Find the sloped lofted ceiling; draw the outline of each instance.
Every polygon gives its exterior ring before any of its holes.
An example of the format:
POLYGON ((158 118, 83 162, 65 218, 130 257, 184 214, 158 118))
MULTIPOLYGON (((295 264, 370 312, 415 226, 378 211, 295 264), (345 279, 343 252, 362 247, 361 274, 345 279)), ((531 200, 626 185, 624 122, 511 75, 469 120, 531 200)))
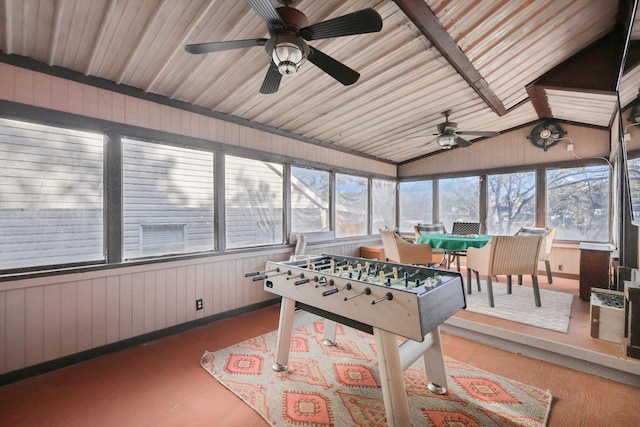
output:
MULTIPOLYGON (((356 0, 294 1, 292 6, 304 13, 312 24, 367 8, 374 8, 383 19, 382 32, 311 41, 310 45, 362 74, 354 85, 344 86, 307 61, 294 76, 284 76, 278 93, 267 95, 258 93, 271 59, 261 46, 200 55, 186 53, 186 44, 242 39, 269 38, 266 24, 246 2, 235 0, 2 0, 0 12, 0 44, 2 61, 58 71, 57 67, 211 110, 214 114, 264 129, 287 133, 300 139, 399 164, 441 150, 433 137, 444 110, 451 110, 450 118, 462 130, 503 131, 532 123, 545 117, 608 128, 617 105, 617 92, 628 33, 637 2, 629 0, 477 0, 356 0)), ((632 63, 621 80, 621 102, 628 105, 637 95, 640 73, 632 63)), ((275 0, 270 1, 276 7, 282 6, 275 0)))

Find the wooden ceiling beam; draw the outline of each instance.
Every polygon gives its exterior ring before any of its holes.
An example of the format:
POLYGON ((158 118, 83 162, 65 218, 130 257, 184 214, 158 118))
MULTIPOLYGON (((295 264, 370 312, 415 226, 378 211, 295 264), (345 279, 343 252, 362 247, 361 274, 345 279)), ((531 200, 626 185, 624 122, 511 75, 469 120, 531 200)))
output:
POLYGON ((443 56, 469 84, 491 109, 501 116, 505 115, 507 111, 498 96, 492 91, 487 83, 451 37, 428 6, 424 0, 393 0, 418 29, 436 48, 443 56))

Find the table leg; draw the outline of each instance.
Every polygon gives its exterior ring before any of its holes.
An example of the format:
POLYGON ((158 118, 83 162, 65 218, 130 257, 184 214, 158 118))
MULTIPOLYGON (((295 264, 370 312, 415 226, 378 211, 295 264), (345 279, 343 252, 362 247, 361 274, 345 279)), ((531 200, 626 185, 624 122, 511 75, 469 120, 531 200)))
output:
POLYGON ((446 394, 447 390, 447 378, 445 365, 442 350, 439 327, 435 327, 430 333, 432 342, 428 349, 424 352, 423 357, 427 379, 429 381, 428 386, 429 390, 436 394, 446 394))
POLYGON ((337 322, 329 319, 324 319, 324 329, 323 338, 324 338, 323 342, 325 346, 335 346, 336 342, 337 322))
POLYGON ((388 427, 402 427, 410 425, 407 399, 404 385, 403 374, 396 335, 374 327, 374 334, 378 356, 381 385, 388 427))
POLYGON ((276 346, 276 360, 272 367, 273 370, 278 371, 285 371, 287 367, 291 341, 295 311, 295 300, 286 297, 282 297, 281 303, 279 323, 276 346))

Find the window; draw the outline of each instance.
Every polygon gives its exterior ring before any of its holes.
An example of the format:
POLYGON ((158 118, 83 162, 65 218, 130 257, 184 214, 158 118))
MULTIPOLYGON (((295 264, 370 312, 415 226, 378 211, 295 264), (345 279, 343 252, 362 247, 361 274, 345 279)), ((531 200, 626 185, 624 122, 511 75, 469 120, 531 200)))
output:
POLYGON ((150 256, 190 253, 215 249, 214 230, 214 206, 213 153, 123 138, 123 257, 127 259, 150 256))
POLYGON ((291 219, 293 232, 321 232, 330 230, 330 179, 329 172, 291 166, 291 219))
POLYGON ((532 226, 536 224, 535 218, 536 206, 535 202, 536 192, 535 172, 523 172, 488 176, 487 190, 488 194, 487 217, 487 233, 494 235, 513 235, 523 226, 532 226))
POLYGON ((336 174, 336 237, 343 237, 367 235, 368 201, 368 179, 350 175, 340 174, 336 174))
POLYGON ((413 232, 414 226, 419 223, 429 224, 433 222, 433 183, 430 179, 425 181, 401 182, 399 185, 399 230, 405 232, 413 232))
POLYGON ((235 248, 284 243, 283 220, 284 215, 283 200, 283 165, 279 164, 230 156, 225 156, 225 164, 226 244, 228 248, 235 248))
POLYGON ((377 234, 380 228, 394 228, 396 223, 396 185, 395 181, 372 179, 372 234, 377 234))
POLYGON ((546 174, 547 184, 547 203, 546 226, 556 228, 556 239, 602 242, 609 242, 609 212, 610 170, 608 165, 547 170, 546 174))
POLYGON ((629 188, 632 218, 635 226, 640 222, 640 157, 635 158, 629 158, 627 161, 627 175, 629 188))
POLYGON ((2 269, 8 269, 98 261, 104 260, 103 223, 103 141, 102 135, 16 121, 0 119, 0 265, 2 269))
POLYGON ((452 230, 453 223, 457 221, 462 221, 479 222, 479 176, 468 177, 444 179, 439 180, 439 218, 448 230, 452 230))

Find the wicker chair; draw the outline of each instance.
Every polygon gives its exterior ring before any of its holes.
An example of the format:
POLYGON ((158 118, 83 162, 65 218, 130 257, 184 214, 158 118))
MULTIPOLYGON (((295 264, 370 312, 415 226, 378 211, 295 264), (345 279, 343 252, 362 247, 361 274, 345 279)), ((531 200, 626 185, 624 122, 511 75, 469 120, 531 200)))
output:
MULTIPOLYGON (((550 261, 550 257, 552 248, 552 245, 556 229, 552 228, 523 227, 515 233, 522 236, 531 235, 543 235, 543 241, 540 253, 539 261, 544 261, 547 275, 547 279, 549 284, 553 283, 550 261)), ((521 275, 518 280, 518 282, 521 286, 522 282, 521 275)))
MULTIPOLYGON (((435 223, 433 224, 418 224, 414 226, 415 240, 417 241, 421 234, 447 234, 446 227, 441 223, 435 223)), ((442 256, 441 260, 437 263, 433 265, 437 267, 444 264, 447 256, 447 252, 442 249, 438 249, 432 248, 432 253, 440 253, 442 256)))
POLYGON ((430 265, 432 258, 432 249, 430 245, 426 244, 417 244, 408 242, 404 240, 393 230, 380 229, 379 231, 384 248, 385 255, 388 261, 406 264, 425 265, 430 265))
POLYGON ((478 290, 481 291, 479 274, 486 274, 486 280, 490 307, 494 307, 494 300, 491 276, 507 275, 507 293, 511 294, 512 290, 511 275, 531 275, 536 308, 541 306, 540 294, 537 277, 538 269, 538 262, 543 240, 543 236, 493 236, 487 245, 482 248, 468 248, 467 253, 467 291, 470 295, 472 291, 471 280, 472 270, 475 274, 478 290))

